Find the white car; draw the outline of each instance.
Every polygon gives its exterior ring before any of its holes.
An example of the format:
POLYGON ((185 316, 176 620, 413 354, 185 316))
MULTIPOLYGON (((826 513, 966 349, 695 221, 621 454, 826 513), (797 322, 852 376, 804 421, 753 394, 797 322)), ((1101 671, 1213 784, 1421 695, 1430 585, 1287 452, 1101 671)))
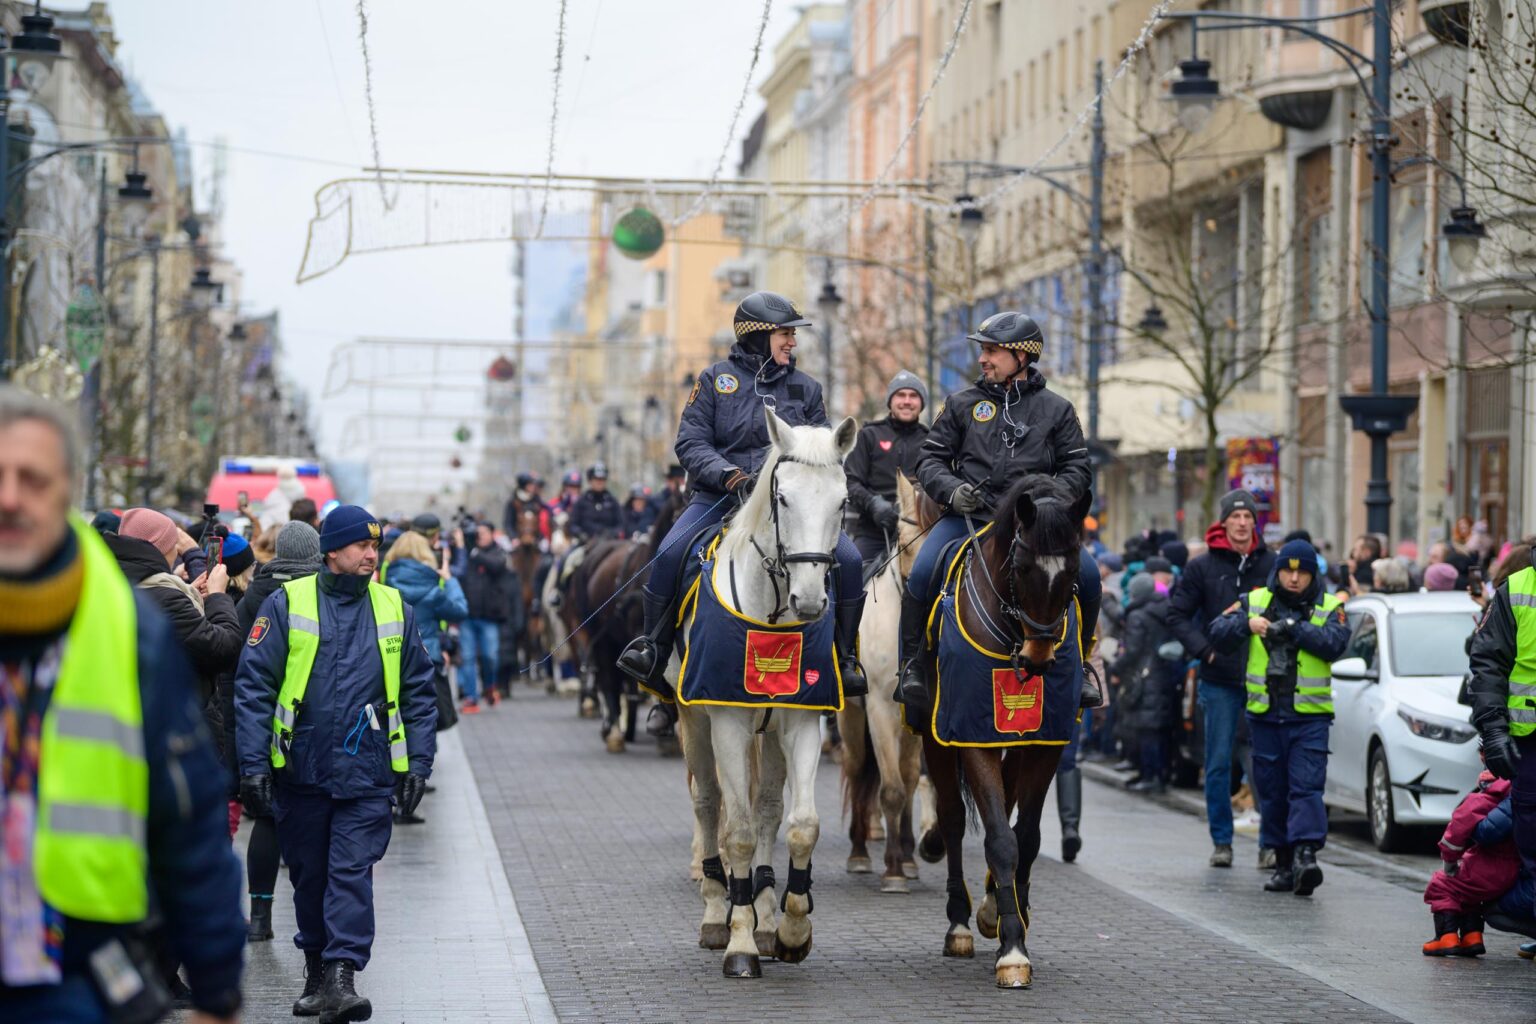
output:
POLYGON ((1445 824, 1463 796, 1473 788, 1482 768, 1476 730, 1470 723, 1471 709, 1456 700, 1468 663, 1464 643, 1476 625, 1479 609, 1463 591, 1434 593, 1368 594, 1350 599, 1345 607, 1352 631, 1346 654, 1332 665, 1335 715, 1324 800, 1329 805, 1367 815, 1376 847, 1385 851, 1400 847, 1405 839, 1405 826, 1445 824))

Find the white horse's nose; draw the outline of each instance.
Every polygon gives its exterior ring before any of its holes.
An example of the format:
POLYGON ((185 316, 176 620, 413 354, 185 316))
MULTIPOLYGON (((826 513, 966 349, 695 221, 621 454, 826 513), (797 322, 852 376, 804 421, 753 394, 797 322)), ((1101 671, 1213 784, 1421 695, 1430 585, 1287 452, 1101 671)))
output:
POLYGON ((828 604, 827 598, 824 594, 817 599, 813 608, 808 605, 802 605, 798 597, 792 594, 790 598, 791 609, 800 620, 805 621, 817 619, 825 612, 828 604))

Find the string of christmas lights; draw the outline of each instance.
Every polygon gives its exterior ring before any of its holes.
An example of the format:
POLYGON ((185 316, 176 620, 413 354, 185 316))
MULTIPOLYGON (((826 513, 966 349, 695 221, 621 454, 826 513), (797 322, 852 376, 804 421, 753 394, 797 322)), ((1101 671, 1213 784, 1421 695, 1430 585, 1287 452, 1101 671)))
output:
POLYGON ((553 71, 553 96, 549 121, 545 182, 541 198, 535 237, 542 237, 546 221, 556 148, 556 136, 566 40, 566 29, 568 0, 561 0, 558 16, 555 63, 553 71))
POLYGON ((367 41, 368 19, 365 0, 357 0, 356 9, 359 21, 359 36, 365 75, 365 96, 367 107, 372 152, 376 179, 382 202, 387 213, 393 209, 394 203, 388 194, 383 175, 377 124, 377 115, 372 81, 371 58, 367 41))

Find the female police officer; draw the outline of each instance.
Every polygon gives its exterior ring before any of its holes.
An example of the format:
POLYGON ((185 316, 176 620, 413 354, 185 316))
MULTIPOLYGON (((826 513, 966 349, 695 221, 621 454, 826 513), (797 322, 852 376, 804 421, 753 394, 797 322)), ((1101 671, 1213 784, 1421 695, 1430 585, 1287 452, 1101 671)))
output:
MULTIPOLYGON (((979 360, 982 373, 973 386, 950 396, 932 425, 916 470, 926 494, 948 510, 925 538, 903 594, 900 640, 903 665, 899 699, 910 708, 927 708, 929 699, 918 657, 923 647, 923 629, 932 600, 936 563, 946 545, 968 532, 967 518, 983 522, 991 518, 993 506, 1023 474, 1042 473, 1066 479, 1079 493, 1091 487, 1091 471, 1087 446, 1072 403, 1046 388, 1046 380, 1034 366, 1043 350, 1043 335, 1033 319, 1020 312, 999 312, 983 321, 969 339, 982 345, 979 360)), ((1080 576, 1081 630, 1086 645, 1096 627, 1101 586, 1096 564, 1084 550, 1080 576)), ((1097 692, 1085 680, 1085 702, 1098 703, 1097 692)))
MULTIPOLYGON (((644 633, 629 644, 617 660, 620 669, 654 689, 666 686, 662 678, 673 629, 672 603, 689 539, 705 527, 720 521, 746 498, 770 446, 763 407, 770 408, 789 425, 827 425, 821 386, 794 365, 795 328, 811 325, 787 298, 771 292, 756 292, 743 299, 733 316, 736 342, 728 357, 699 374, 684 409, 674 449, 693 486, 693 497, 664 539, 643 593, 644 633)), ((845 533, 838 541, 836 636, 845 696, 861 695, 868 690, 854 653, 863 601, 860 553, 845 533)))

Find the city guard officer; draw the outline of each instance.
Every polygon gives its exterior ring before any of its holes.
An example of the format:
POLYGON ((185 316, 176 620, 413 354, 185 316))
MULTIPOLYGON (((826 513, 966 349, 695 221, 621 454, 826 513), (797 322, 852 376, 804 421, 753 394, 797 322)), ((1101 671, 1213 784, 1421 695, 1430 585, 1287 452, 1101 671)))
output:
POLYGON ((391 800, 397 777, 403 780, 400 812, 409 816, 423 795, 435 752, 436 703, 432 664, 420 641, 411 609, 394 589, 372 582, 381 536, 381 523, 359 506, 339 506, 323 520, 320 540, 325 564, 319 574, 290 581, 266 599, 250 631, 236 678, 237 732, 242 798, 255 814, 271 807, 294 889, 298 947, 306 954, 306 982, 293 1014, 322 1015, 326 1021, 361 1021, 371 1016, 371 1003, 355 992, 353 974, 366 968, 374 935, 372 866, 383 856, 391 835, 391 800))

